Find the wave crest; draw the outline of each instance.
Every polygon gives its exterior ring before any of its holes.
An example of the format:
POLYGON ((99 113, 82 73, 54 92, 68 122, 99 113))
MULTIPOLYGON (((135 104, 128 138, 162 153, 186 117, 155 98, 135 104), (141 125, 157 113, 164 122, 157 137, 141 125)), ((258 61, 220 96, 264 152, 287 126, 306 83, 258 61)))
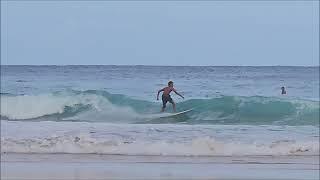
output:
MULTIPOLYGON (((151 114, 159 111, 160 105, 159 103, 133 99, 123 95, 111 94, 105 91, 90 90, 86 91, 77 91, 56 93, 40 95, 33 95, 15 96, 1 95, 1 118, 12 120, 28 120, 32 119, 43 120, 53 120, 60 121, 64 120, 91 121, 145 123, 145 119, 151 114)), ((149 120, 146 122, 157 123, 187 123, 196 124, 200 123, 219 124, 274 124, 297 125, 319 125, 319 102, 307 100, 287 99, 253 96, 255 97, 224 96, 208 99, 191 99, 178 104, 178 110, 183 110, 193 108, 194 110, 182 116, 172 118, 149 120)))

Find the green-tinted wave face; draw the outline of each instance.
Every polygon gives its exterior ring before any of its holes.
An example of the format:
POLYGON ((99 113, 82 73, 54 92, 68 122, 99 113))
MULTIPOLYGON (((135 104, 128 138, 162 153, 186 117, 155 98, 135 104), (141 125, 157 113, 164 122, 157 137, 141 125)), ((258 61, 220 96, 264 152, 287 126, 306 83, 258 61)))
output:
POLYGON ((243 97, 225 96, 220 98, 196 100, 190 100, 182 103, 182 107, 190 108, 193 107, 197 107, 192 113, 190 123, 200 123, 203 121, 210 123, 235 124, 271 124, 294 125, 319 125, 319 102, 296 100, 289 100, 272 98, 262 97, 243 97))
MULTIPOLYGON (((319 125, 319 101, 288 99, 255 96, 253 97, 224 96, 208 99, 190 99, 177 104, 177 110, 180 111, 193 108, 192 111, 182 115, 169 118, 165 118, 157 119, 150 115, 159 113, 161 106, 161 102, 153 102, 142 100, 133 99, 121 94, 111 94, 105 91, 90 90, 86 91, 61 92, 52 94, 32 96, 15 96, 1 95, 1 117, 6 119, 15 120, 54 120, 61 121, 65 120, 86 121, 97 121, 117 123, 176 123, 199 124, 245 124, 250 125, 254 124, 263 125, 275 124, 280 125, 319 125)), ((171 105, 168 105, 166 112, 171 112, 171 105)))

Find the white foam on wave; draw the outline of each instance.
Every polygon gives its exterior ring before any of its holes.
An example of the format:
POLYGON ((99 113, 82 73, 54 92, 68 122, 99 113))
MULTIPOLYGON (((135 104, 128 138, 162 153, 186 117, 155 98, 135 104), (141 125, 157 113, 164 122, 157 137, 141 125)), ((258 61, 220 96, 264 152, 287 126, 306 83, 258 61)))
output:
POLYGON ((27 119, 34 118, 50 114, 59 113, 63 112, 65 106, 69 106, 77 103, 74 98, 66 97, 56 97, 52 95, 39 95, 35 96, 29 95, 22 96, 1 96, 1 115, 7 117, 11 119, 27 119))
MULTIPOLYGON (((117 122, 122 123, 127 122, 131 123, 148 121, 170 115, 165 113, 157 114, 146 114, 144 113, 158 111, 156 104, 143 104, 147 102, 136 100, 120 95, 113 95, 103 91, 90 91, 86 92, 78 91, 64 91, 59 93, 36 95, 31 95, 13 96, 1 95, 1 116, 7 117, 11 120, 24 120, 37 118, 37 120, 56 120, 54 121, 67 120, 96 122, 117 122), (135 110, 140 112, 139 114, 135 110)), ((319 103, 315 102, 301 100, 284 100, 275 98, 259 97, 247 97, 223 96, 216 99, 204 99, 200 101, 191 99, 188 103, 180 104, 181 109, 186 109, 187 105, 192 105, 196 109, 187 115, 188 119, 182 121, 189 123, 224 123, 271 124, 282 124, 295 125, 318 124, 317 120, 319 109, 319 103), (203 108, 197 105, 204 104, 203 108)))
POLYGON ((225 156, 236 155, 319 155, 319 143, 312 141, 307 142, 285 141, 275 141, 270 143, 258 144, 253 143, 249 144, 242 142, 228 142, 218 141, 211 137, 196 138, 186 142, 151 141, 153 142, 118 139, 98 139, 93 137, 88 134, 80 134, 76 136, 53 136, 45 138, 18 139, 6 138, 1 138, 2 152, 27 153, 86 153, 109 154, 136 155, 164 155, 187 156, 208 156, 221 155, 225 156))
POLYGON ((139 116, 129 107, 121 107, 114 105, 107 99, 101 97, 97 95, 86 95, 82 94, 76 95, 60 95, 47 94, 43 95, 34 95, 12 96, 1 96, 1 115, 9 118, 10 119, 29 119, 41 117, 47 115, 57 114, 56 113, 60 114, 64 112, 65 107, 70 106, 74 106, 79 104, 84 105, 90 105, 92 108, 92 110, 78 114, 75 118, 71 117, 70 119, 78 119, 105 120, 104 117, 109 117, 114 120, 123 119, 133 118, 139 116))
POLYGON ((42 121, 38 122, 18 121, 11 121, 1 120, 1 148, 2 152, 28 153, 86 153, 109 154, 138 155, 167 155, 190 156, 241 155, 319 155, 319 128, 314 126, 270 126, 266 125, 262 126, 242 125, 187 125, 165 124, 120 124, 84 122, 62 122, 42 121))

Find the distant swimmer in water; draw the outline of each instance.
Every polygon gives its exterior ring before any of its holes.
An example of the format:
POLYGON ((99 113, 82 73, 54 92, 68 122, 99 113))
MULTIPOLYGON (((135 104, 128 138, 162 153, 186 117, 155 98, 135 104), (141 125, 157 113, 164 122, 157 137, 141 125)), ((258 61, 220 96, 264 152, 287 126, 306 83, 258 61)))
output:
POLYGON ((170 81, 168 82, 168 86, 158 91, 157 96, 157 100, 159 100, 159 94, 162 90, 163 92, 162 97, 162 101, 163 105, 161 111, 161 112, 165 112, 164 111, 166 107, 167 102, 170 102, 173 106, 173 111, 176 112, 176 108, 175 103, 171 97, 170 95, 171 91, 173 91, 178 95, 184 99, 184 97, 176 91, 173 87, 173 83, 174 82, 170 81))
POLYGON ((287 94, 286 93, 285 87, 281 87, 282 92, 280 93, 283 95, 287 94))

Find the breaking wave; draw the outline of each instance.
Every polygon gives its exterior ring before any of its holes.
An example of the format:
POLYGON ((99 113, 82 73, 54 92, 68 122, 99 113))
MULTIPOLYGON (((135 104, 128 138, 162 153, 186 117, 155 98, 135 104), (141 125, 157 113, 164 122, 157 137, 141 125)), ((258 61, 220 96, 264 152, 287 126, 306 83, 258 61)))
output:
POLYGON ((262 143, 251 143, 228 142, 218 141, 211 137, 205 137, 193 139, 187 142, 176 142, 158 141, 150 142, 113 139, 114 140, 98 139, 86 134, 82 134, 77 136, 55 136, 43 138, 18 139, 6 138, 1 139, 2 152, 27 153, 82 153, 105 154, 138 155, 156 155, 193 156, 208 156, 221 155, 225 156, 236 155, 319 155, 319 144, 315 141, 304 142, 290 141, 278 141, 262 143))
POLYGON ((216 124, 254 124, 305 125, 319 125, 319 102, 316 101, 255 96, 251 97, 229 96, 224 96, 207 99, 193 99, 187 100, 178 104, 178 110, 183 110, 193 108, 193 111, 180 116, 169 118, 165 118, 160 120, 156 118, 152 119, 152 114, 159 113, 160 103, 134 99, 120 94, 112 94, 105 91, 91 90, 86 91, 72 91, 38 95, 21 95, 17 96, 4 94, 1 94, 1 119, 14 120, 40 120, 64 121, 68 120, 79 121, 85 121, 121 123, 121 122, 130 123, 161 123, 216 124))

